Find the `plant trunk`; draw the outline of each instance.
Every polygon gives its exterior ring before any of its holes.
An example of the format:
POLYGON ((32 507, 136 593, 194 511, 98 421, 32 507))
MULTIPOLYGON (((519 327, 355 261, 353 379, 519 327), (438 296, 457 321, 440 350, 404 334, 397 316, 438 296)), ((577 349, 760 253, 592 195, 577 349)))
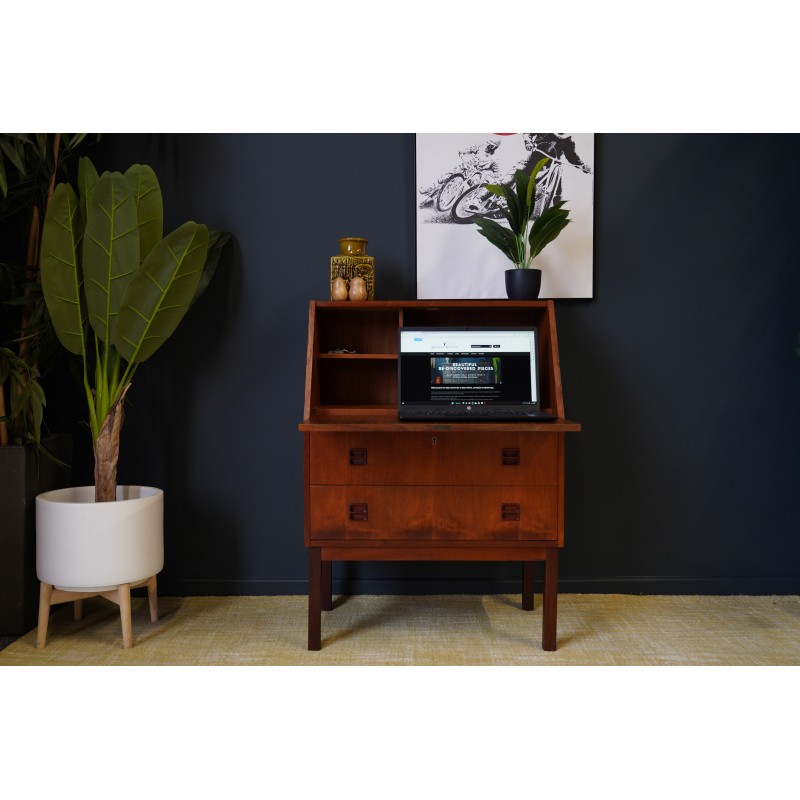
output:
POLYGON ((112 407, 103 422, 94 446, 95 468, 94 474, 95 480, 95 502, 110 502, 116 500, 116 482, 121 430, 124 418, 124 404, 125 396, 129 387, 126 387, 117 401, 112 407))

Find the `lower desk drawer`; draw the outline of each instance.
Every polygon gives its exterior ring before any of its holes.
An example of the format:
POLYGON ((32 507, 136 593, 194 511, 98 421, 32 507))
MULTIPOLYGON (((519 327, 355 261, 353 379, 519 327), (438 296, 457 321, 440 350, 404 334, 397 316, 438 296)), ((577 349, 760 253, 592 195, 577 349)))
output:
POLYGON ((556 486, 498 487, 362 486, 312 486, 310 490, 308 515, 310 539, 323 540, 375 540, 504 541, 558 540, 558 494, 556 486))
POLYGON ((374 433, 313 433, 310 442, 310 484, 399 485, 554 485, 558 482, 559 460, 559 433, 480 432, 432 432, 374 433))

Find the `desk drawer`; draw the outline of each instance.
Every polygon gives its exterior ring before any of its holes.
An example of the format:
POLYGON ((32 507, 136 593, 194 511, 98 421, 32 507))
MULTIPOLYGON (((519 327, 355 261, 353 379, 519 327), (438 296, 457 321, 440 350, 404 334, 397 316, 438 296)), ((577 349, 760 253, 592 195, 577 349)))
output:
POLYGON ((557 433, 520 433, 438 432, 429 433, 313 433, 310 438, 310 483, 324 485, 464 485, 491 486, 555 485, 558 479, 559 441, 557 433))
POLYGON ((334 540, 357 540, 528 541, 532 540, 555 541, 558 537, 558 488, 547 486, 517 487, 487 487, 373 486, 310 486, 309 534, 311 539, 334 540))

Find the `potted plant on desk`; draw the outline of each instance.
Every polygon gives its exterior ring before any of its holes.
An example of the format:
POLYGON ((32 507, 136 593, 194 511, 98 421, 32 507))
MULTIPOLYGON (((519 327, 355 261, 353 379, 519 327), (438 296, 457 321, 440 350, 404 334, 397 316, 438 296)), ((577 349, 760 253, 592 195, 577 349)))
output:
POLYGON ((43 293, 59 339, 66 349, 80 358, 94 451, 94 486, 77 487, 41 494, 37 499, 37 570, 41 585, 38 645, 44 647, 50 603, 67 602, 99 594, 120 604, 125 647, 131 647, 130 588, 147 583, 151 604, 151 618, 155 619, 155 577, 163 565, 163 490, 144 486, 118 486, 116 478, 125 399, 139 366, 156 352, 170 336, 207 283, 229 234, 210 234, 207 227, 190 220, 163 237, 163 209, 160 185, 151 167, 135 164, 124 174, 106 171, 101 177, 86 157, 79 163, 78 194, 67 182, 56 187, 44 224, 41 262, 43 293))
POLYGON ((559 201, 548 207, 531 223, 531 218, 536 198, 536 175, 550 159, 544 158, 537 163, 530 176, 521 170, 515 172, 513 190, 510 186, 489 184, 484 188, 506 201, 501 212, 509 227, 489 218, 479 218, 475 220, 480 233, 509 258, 515 266, 504 273, 508 298, 525 300, 538 298, 541 284, 541 270, 532 267, 532 262, 548 244, 555 240, 569 222, 569 211, 563 208, 564 201, 559 201))

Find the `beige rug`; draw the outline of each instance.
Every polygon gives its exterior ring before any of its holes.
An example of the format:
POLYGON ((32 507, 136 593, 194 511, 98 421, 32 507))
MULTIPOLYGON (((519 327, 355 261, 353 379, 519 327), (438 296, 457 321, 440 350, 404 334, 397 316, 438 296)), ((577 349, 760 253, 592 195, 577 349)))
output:
POLYGON ((46 649, 37 650, 33 630, 0 652, 0 666, 73 665, 202 665, 213 666, 240 665, 588 665, 800 665, 800 596, 642 596, 587 594, 559 595, 558 651, 548 653, 541 650, 541 596, 537 594, 534 612, 523 612, 519 595, 351 596, 337 598, 332 612, 323 612, 321 652, 306 650, 307 599, 303 596, 160 598, 160 622, 151 624, 143 597, 133 601, 134 648, 122 650, 118 608, 102 600, 86 601, 83 620, 74 622, 69 606, 61 607, 51 618, 46 649))

